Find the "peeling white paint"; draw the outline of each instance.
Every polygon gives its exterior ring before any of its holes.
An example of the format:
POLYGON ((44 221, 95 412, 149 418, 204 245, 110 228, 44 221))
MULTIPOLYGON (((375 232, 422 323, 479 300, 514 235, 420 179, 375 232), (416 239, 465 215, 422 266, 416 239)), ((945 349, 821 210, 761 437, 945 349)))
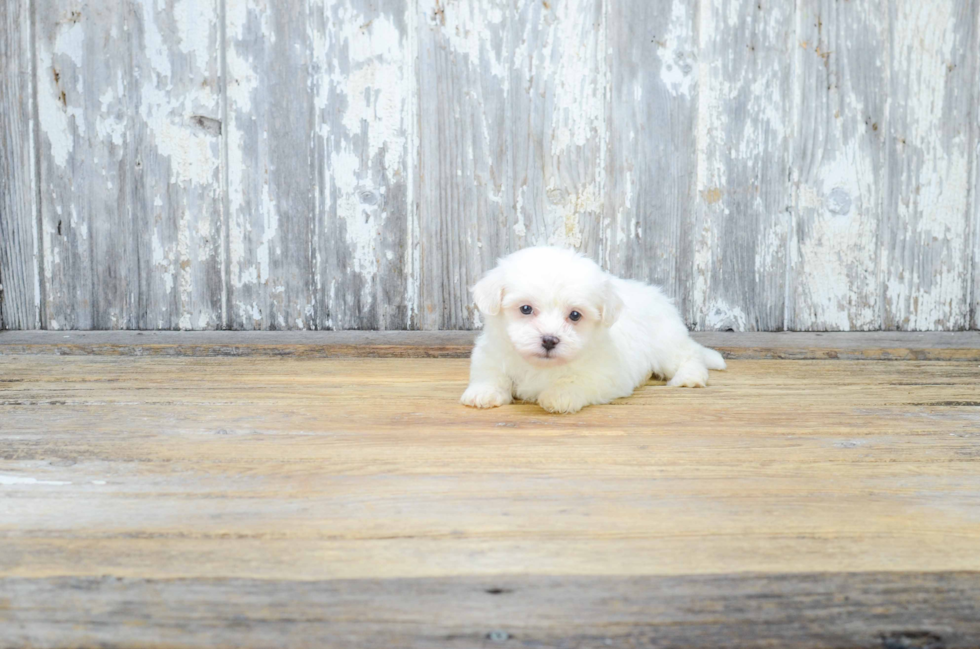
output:
MULTIPOLYGON (((327 182, 333 186, 327 193, 334 199, 327 212, 342 222, 352 271, 364 282, 359 302, 366 306, 374 303, 382 260, 381 239, 389 215, 387 190, 390 185, 404 184, 409 200, 405 261, 410 269, 417 261, 418 225, 412 222, 414 209, 412 171, 415 151, 409 152, 409 144, 415 146, 414 97, 416 92, 413 62, 405 54, 414 45, 414 34, 405 36, 393 17, 379 11, 367 13, 349 1, 321 8, 337 17, 330 30, 312 30, 314 56, 327 77, 313 86, 318 119, 317 131, 327 165, 327 182)), ((405 291, 413 300, 417 290, 410 281, 405 291)), ((407 317, 412 318, 413 304, 407 317)), ((339 306, 331 298, 330 305, 339 306)))
POLYGON ((77 68, 82 65, 84 50, 84 32, 80 24, 76 23, 69 28, 62 28, 55 40, 53 48, 42 39, 37 48, 38 64, 38 114, 41 130, 49 142, 52 159, 59 166, 64 167, 74 148, 74 128, 84 128, 81 112, 70 111, 67 104, 68 96, 62 85, 69 78, 68 73, 78 74, 77 68), (75 117, 69 125, 69 115, 75 117), (73 67, 68 69, 64 66, 70 63, 73 67))
MULTIPOLYGON (((228 160, 226 172, 227 180, 229 255, 227 262, 231 284, 236 289, 258 282, 258 268, 247 265, 246 242, 251 230, 246 205, 248 180, 255 171, 245 164, 245 158, 243 130, 255 119, 252 101, 253 95, 259 87, 259 77, 247 53, 241 54, 238 42, 243 40, 250 13, 248 0, 226 0, 226 17, 228 44, 225 51, 228 75, 227 94, 227 110, 229 121, 225 126, 228 160)), ((257 305, 251 311, 246 305, 240 303, 232 307, 245 319, 251 318, 250 313, 258 312, 257 305)))
POLYGON ((151 240, 152 257, 154 266, 161 271, 160 279, 162 280, 167 294, 169 295, 173 289, 175 277, 174 268, 175 266, 173 257, 175 252, 171 249, 167 250, 163 246, 160 238, 158 232, 154 230, 151 240))
MULTIPOLYGON (((551 58, 545 58, 540 72, 553 88, 555 105, 552 137, 553 155, 565 154, 572 146, 583 147, 592 142, 604 132, 605 126, 608 74, 606 66, 600 64, 606 51, 605 30, 588 18, 586 10, 575 2, 555 3, 556 19, 547 37, 546 52, 548 46, 562 47, 558 66, 553 65, 551 58), (593 73, 583 74, 585 69, 593 73)), ((596 149, 600 157, 604 156, 605 148, 600 146, 596 149)))
MULTIPOLYGON (((656 38, 659 46, 658 53, 660 60, 660 77, 663 84, 672 94, 690 97, 692 88, 697 78, 697 55, 689 48, 695 41, 692 31, 693 23, 688 14, 688 3, 679 1, 672 3, 670 20, 665 36, 656 38)), ((636 84, 634 88, 636 103, 642 101, 642 85, 636 84)))
POLYGON ((730 329, 739 332, 747 330, 747 317, 743 310, 737 306, 728 304, 722 300, 716 300, 708 307, 705 323, 706 330, 711 331, 725 331, 730 329))
POLYGON ((216 182, 219 171, 219 160, 216 139, 211 135, 197 132, 191 124, 189 106, 198 104, 214 105, 215 101, 208 90, 198 91, 204 95, 198 99, 193 94, 174 99, 172 93, 158 87, 159 80, 148 80, 144 85, 141 92, 140 114, 152 136, 152 141, 159 153, 171 159, 171 181, 178 184, 187 182, 201 185, 216 182))
MULTIPOLYGON (((345 23, 348 31, 340 36, 339 41, 347 46, 350 70, 346 75, 335 69, 331 77, 331 88, 347 97, 347 108, 340 121, 350 134, 360 134, 366 122, 369 146, 372 153, 385 149, 387 165, 400 169, 406 141, 404 122, 404 111, 408 90, 401 44, 402 37, 397 28, 386 16, 374 16, 366 30, 357 23, 366 17, 354 16, 345 23)), ((322 109, 327 109, 326 98, 317 104, 322 109)), ((329 129, 325 123, 320 129, 329 129)))
POLYGON ((377 221, 372 215, 372 210, 365 210, 358 193, 359 187, 368 189, 358 181, 360 162, 356 155, 345 152, 334 153, 330 157, 330 167, 332 171, 332 180, 337 190, 337 200, 336 207, 338 217, 345 222, 346 239, 350 248, 354 271, 366 277, 373 277, 377 270, 375 251, 379 232, 377 221))
POLYGON ((475 69, 488 72, 498 79, 504 79, 507 74, 509 61, 505 60, 499 51, 495 51, 487 37, 488 34, 498 32, 501 25, 506 20, 505 7, 495 3, 459 2, 447 7, 445 0, 420 0, 419 9, 421 14, 438 23, 438 29, 447 46, 475 69))
POLYGON ((169 52, 157 24, 157 4, 155 0, 147 0, 140 4, 142 11, 142 27, 146 46, 144 52, 154 71, 160 76, 169 80, 172 74, 169 52))
POLYGON ((871 158, 855 137, 846 140, 841 133, 828 135, 837 143, 833 153, 828 152, 817 171, 814 184, 802 184, 797 191, 797 212, 802 220, 798 227, 801 233, 795 267, 803 275, 789 297, 796 305, 795 326, 802 329, 859 330, 874 328, 878 321, 876 257, 873 253, 877 244, 877 221, 874 214, 878 208, 877 175, 871 158))
POLYGON ((278 238, 279 214, 277 206, 270 196, 268 184, 264 184, 262 190, 262 200, 261 213, 263 220, 263 227, 256 253, 258 276, 258 282, 267 283, 271 275, 270 244, 278 238))
POLYGON ((177 44, 182 52, 186 54, 195 54, 208 46, 211 36, 213 9, 211 3, 203 0, 175 0, 173 6, 172 13, 177 30, 177 44))
MULTIPOLYGON (((154 291, 168 302, 151 306, 161 326, 206 328, 217 320, 193 302, 202 292, 202 269, 221 256, 233 287, 247 287, 228 308, 256 326, 343 326, 359 315, 343 312, 353 302, 342 275, 350 271, 365 287, 356 304, 385 314, 389 272, 404 273, 405 326, 449 313, 457 326, 475 317, 458 292, 476 267, 509 247, 549 242, 595 251, 607 265, 642 263, 635 253, 656 244, 651 220, 677 217, 636 211, 649 205, 639 164, 610 175, 605 153, 621 143, 647 147, 651 131, 626 111, 608 116, 612 90, 640 107, 660 98, 697 113, 696 222, 683 225, 685 238, 693 229, 693 250, 684 253, 694 273, 688 301, 700 326, 755 327, 757 305, 777 299, 757 287, 784 275, 787 320, 802 328, 876 329, 884 312, 897 327, 954 328, 967 324, 971 249, 979 240, 975 189, 980 147, 971 151, 970 127, 959 122, 971 84, 951 83, 949 64, 970 58, 962 52, 971 45, 954 2, 898 5, 888 16, 887 37, 874 71, 884 95, 868 105, 841 83, 848 74, 867 84, 856 59, 838 60, 839 52, 779 49, 793 38, 784 7, 769 5, 763 13, 739 2, 670 3, 669 21, 658 20, 647 79, 611 79, 621 44, 604 40, 613 7, 584 0, 520 4, 422 0, 395 17, 360 0, 309 0, 310 25, 281 31, 276 6, 261 0, 227 0, 228 122, 221 125, 228 148, 228 259, 212 213, 220 177, 221 138, 190 118, 222 116, 214 75, 217 27, 214 4, 179 0, 146 0, 108 30, 59 19, 38 42, 38 127, 48 176, 90 166, 96 176, 78 183, 96 209, 121 195, 119 164, 131 164, 134 148, 148 165, 165 164, 172 187, 150 184, 149 200, 161 221, 148 232, 154 291), (308 80, 315 113, 310 148, 289 153, 318 172, 314 213, 329 221, 314 223, 313 278, 295 278, 284 233, 296 233, 289 197, 266 178, 281 166, 263 88, 283 54, 311 71, 308 80), (829 72, 825 102, 839 102, 843 117, 826 115, 822 146, 808 151, 805 178, 761 188, 751 184, 754 176, 771 178, 786 139, 810 136, 797 105, 790 119, 786 104, 823 85, 798 75, 787 98, 779 65, 798 66, 803 57, 818 57, 829 72), (440 48, 442 82, 451 78, 442 114, 456 117, 437 176, 423 179, 417 196, 420 106, 433 105, 419 90, 419 37, 427 48, 440 48), (446 215, 439 236, 457 239, 468 268, 441 280, 451 285, 450 304, 424 304, 442 285, 422 288, 422 246, 438 246, 423 229, 415 203, 423 206, 425 227, 437 220, 428 192, 446 192, 439 209, 473 212, 446 215), (143 48, 135 53, 131 76, 92 77, 92 52, 99 38, 131 38, 143 48), (757 254, 735 264, 744 277, 732 280, 730 235, 751 219, 770 220, 749 240, 757 254), (407 202, 406 243, 395 248, 384 236, 404 213, 395 200, 407 202), (792 215, 765 195, 792 191, 792 215), (869 137, 854 120, 873 116, 881 131, 869 137), (339 220, 347 239, 327 242, 331 219, 339 220), (301 295, 290 282, 315 282, 315 296, 301 295), (342 266, 330 268, 333 244, 342 266), (430 305, 438 315, 418 317, 430 305), (488 226, 506 229, 489 238, 488 226), (740 49, 760 45, 754 56, 740 49)), ((45 214, 58 217, 35 232, 44 255, 35 298, 40 313, 41 281, 54 288, 77 264, 72 246, 89 240, 89 214, 63 196, 77 176, 42 188, 45 214), (54 229, 69 214, 71 244, 54 229)), ((48 294, 51 305, 81 299, 75 286, 69 295, 48 294)), ((78 326, 74 315, 59 315, 49 326, 78 326)), ((110 313, 108 321, 126 327, 125 314, 110 313)), ((842 15, 820 7, 829 23, 842 15)), ((849 35, 842 48, 860 48, 849 35)), ((156 170, 134 172, 152 180, 156 170)), ((823 32, 839 39, 848 30, 823 32)))
MULTIPOLYGON (((724 76, 721 62, 714 58, 706 62, 702 57, 697 68, 698 76, 696 182, 697 200, 697 223, 700 229, 694 233, 694 283, 692 289, 691 302, 696 313, 703 318, 707 312, 715 247, 715 231, 709 215, 718 212, 718 206, 708 199, 712 192, 723 192, 727 184, 726 166, 711 164, 727 126, 727 115, 725 111, 724 76)), ((708 2, 699 14, 699 50, 702 54, 709 51, 716 33, 714 3, 708 2)))
POLYGON ((903 5, 897 9, 893 24, 892 80, 895 99, 905 100, 890 106, 888 127, 902 138, 906 154, 895 161, 898 168, 891 169, 898 226, 907 230, 897 233, 897 249, 883 248, 886 320, 912 330, 955 329, 969 325, 969 275, 962 269, 969 256, 970 208, 969 139, 966 131, 953 126, 956 118, 970 113, 975 97, 960 96, 961 87, 949 85, 954 60, 966 65, 960 55, 967 46, 969 30, 957 29, 961 24, 951 2, 939 2, 935 6, 903 5))

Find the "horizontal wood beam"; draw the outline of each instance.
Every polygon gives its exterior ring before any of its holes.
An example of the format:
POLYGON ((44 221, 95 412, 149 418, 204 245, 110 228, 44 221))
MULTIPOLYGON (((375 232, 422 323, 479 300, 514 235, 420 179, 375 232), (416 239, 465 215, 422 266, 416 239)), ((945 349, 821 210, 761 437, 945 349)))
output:
MULTIPOLYGON (((457 358, 469 356, 476 331, 351 331, 261 332, 87 331, 0 331, 0 354, 203 356, 381 357, 404 358, 457 358)), ((691 334, 701 343, 720 350, 728 359, 756 359, 933 360, 980 361, 980 331, 962 332, 860 332, 810 333, 799 332, 765 333, 703 332, 691 334)))
POLYGON ((524 576, 304 581, 237 579, 148 580, 109 577, 0 580, 0 642, 3 646, 45 647, 105 644, 121 648, 164 644, 175 647, 256 647, 277 646, 443 648, 511 646, 534 647, 830 647, 908 649, 975 647, 980 633, 980 573, 873 573, 608 577, 566 577, 524 576))

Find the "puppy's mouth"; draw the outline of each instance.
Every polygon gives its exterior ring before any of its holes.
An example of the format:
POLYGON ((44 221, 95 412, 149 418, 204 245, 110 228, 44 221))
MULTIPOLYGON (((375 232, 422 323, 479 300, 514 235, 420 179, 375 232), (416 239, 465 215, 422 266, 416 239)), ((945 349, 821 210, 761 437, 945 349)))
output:
POLYGON ((566 359, 552 351, 547 351, 543 352, 539 352, 531 355, 531 358, 539 362, 546 364, 559 364, 565 362, 566 359))

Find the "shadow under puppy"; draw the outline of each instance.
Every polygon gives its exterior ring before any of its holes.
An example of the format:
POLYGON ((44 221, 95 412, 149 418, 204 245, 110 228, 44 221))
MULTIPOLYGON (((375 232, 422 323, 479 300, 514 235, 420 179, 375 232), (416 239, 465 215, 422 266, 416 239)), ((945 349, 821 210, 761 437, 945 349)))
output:
POLYGON ((664 377, 670 386, 705 387, 710 369, 723 370, 726 366, 720 354, 693 341, 675 306, 657 287, 607 274, 593 261, 571 250, 553 247, 532 247, 504 257, 472 288, 475 300, 485 322, 472 354, 470 383, 460 401, 467 406, 490 408, 511 403, 514 398, 535 402, 552 413, 574 413, 589 405, 606 403, 629 395, 652 375, 664 377))

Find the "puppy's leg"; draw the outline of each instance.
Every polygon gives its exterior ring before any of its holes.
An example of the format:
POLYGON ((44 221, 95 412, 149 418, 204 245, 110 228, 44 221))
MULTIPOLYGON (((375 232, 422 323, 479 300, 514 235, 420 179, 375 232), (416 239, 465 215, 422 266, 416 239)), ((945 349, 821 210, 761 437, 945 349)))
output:
POLYGON ((706 387, 710 370, 726 370, 726 364, 721 354, 716 351, 692 342, 692 352, 689 358, 682 362, 673 376, 668 377, 668 386, 679 387, 706 387))
POLYGON ((472 355, 471 362, 470 383, 460 400, 463 405, 479 408, 492 408, 512 403, 513 399, 512 393, 513 389, 512 381, 505 371, 500 362, 488 353, 487 346, 481 338, 477 343, 472 355))
POLYGON ((690 358, 683 362, 674 374, 668 380, 667 385, 673 387, 690 387, 694 388, 703 387, 707 385, 709 373, 705 363, 699 358, 690 358))
POLYGON ((537 400, 538 404, 544 409, 553 413, 574 413, 579 411, 584 407, 594 402, 590 397, 574 386, 568 385, 558 385, 550 387, 539 394, 537 400))
POLYGON ((712 370, 725 370, 727 366, 725 361, 721 354, 715 350, 698 345, 696 346, 707 369, 712 370))
POLYGON ((538 404, 547 411, 554 413, 574 413, 580 411, 585 406, 608 403, 619 397, 628 396, 632 391, 632 386, 625 383, 617 377, 600 371, 596 371, 586 376, 579 376, 574 379, 558 382, 544 390, 537 397, 538 404))

